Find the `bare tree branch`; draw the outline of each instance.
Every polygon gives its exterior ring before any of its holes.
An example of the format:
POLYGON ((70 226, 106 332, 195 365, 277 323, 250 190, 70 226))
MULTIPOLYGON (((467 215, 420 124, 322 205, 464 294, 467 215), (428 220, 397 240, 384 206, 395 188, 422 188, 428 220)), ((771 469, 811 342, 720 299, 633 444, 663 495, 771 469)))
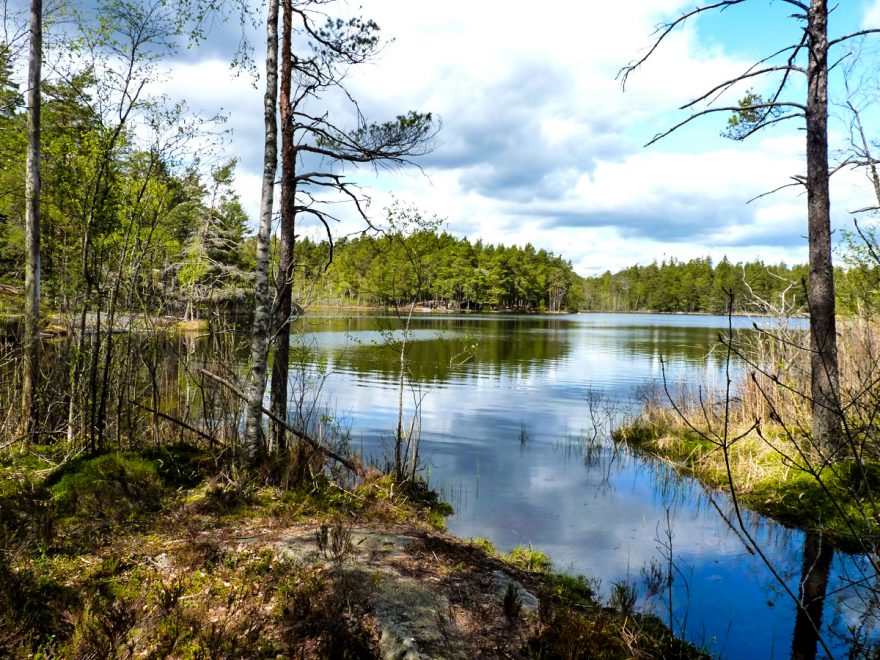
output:
POLYGON ((829 48, 833 46, 857 37, 867 35, 880 33, 880 28, 873 28, 859 31, 852 33, 846 35, 829 41, 828 46, 829 48))
POLYGON ((654 33, 660 33, 650 48, 643 56, 622 68, 615 77, 621 81, 621 86, 625 89, 629 76, 651 57, 663 41, 674 29, 683 24, 689 19, 703 13, 717 9, 725 10, 729 7, 743 3, 748 0, 721 0, 715 3, 696 8, 684 13, 672 22, 660 25, 654 33))
POLYGON ((656 135, 648 142, 644 145, 647 147, 662 139, 696 119, 707 115, 721 112, 725 112, 729 113, 775 107, 792 107, 801 110, 802 113, 787 115, 785 119, 801 116, 806 111, 806 107, 801 104, 790 102, 778 102, 774 103, 764 103, 745 106, 729 106, 713 108, 709 108, 693 114, 684 120, 663 132, 656 135))
POLYGON ((738 76, 717 85, 700 96, 679 107, 680 110, 688 109, 712 95, 718 91, 724 92, 735 84, 747 79, 778 71, 784 71, 787 73, 794 71, 806 75, 806 70, 801 67, 789 65, 781 65, 755 70, 749 70, 738 76))

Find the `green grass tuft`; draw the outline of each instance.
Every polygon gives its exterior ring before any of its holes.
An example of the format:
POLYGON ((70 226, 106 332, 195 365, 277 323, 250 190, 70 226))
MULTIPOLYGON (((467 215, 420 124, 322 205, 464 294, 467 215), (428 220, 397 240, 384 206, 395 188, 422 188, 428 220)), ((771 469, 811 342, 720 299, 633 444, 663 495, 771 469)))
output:
MULTIPOLYGON (((733 484, 740 503, 787 526, 825 534, 838 548, 858 550, 863 542, 874 544, 880 542, 880 511, 875 510, 874 502, 880 490, 880 463, 866 460, 860 465, 849 459, 819 470, 806 468, 788 436, 765 429, 764 438, 770 438, 776 448, 751 433, 731 445, 728 453, 733 484), (796 457, 794 466, 783 455, 796 457)), ((671 461, 679 471, 695 477, 707 485, 729 491, 730 483, 722 449, 681 423, 673 426, 662 417, 654 421, 641 419, 614 431, 614 437, 641 452, 671 461)))

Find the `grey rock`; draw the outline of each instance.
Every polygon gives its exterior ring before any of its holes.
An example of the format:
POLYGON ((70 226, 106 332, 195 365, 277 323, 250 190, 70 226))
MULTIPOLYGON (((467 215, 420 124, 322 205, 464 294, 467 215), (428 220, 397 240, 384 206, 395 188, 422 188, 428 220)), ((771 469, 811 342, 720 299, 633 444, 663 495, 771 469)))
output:
POLYGON ((504 599, 507 593, 508 585, 512 583, 516 591, 517 595, 525 611, 535 613, 539 610, 540 603, 539 599, 533 594, 524 588, 522 584, 512 578, 501 570, 497 570, 492 572, 491 576, 496 586, 496 594, 500 600, 504 599))

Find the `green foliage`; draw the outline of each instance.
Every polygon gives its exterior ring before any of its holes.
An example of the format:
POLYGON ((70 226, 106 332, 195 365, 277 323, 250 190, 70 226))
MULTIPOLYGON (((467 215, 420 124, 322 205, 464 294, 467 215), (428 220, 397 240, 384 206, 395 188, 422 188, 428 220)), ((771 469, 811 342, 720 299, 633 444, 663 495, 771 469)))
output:
POLYGON ((195 176, 190 174, 193 198, 205 202, 191 204, 192 214, 183 242, 177 270, 177 278, 183 298, 205 311, 213 304, 227 303, 243 303, 247 298, 253 270, 253 256, 246 238, 247 217, 237 195, 232 188, 237 161, 231 160, 213 169, 211 173, 211 185, 206 191, 195 176))
POLYGON ((17 111, 24 105, 24 98, 19 88, 19 86, 14 80, 13 63, 9 46, 0 41, 0 117, 7 120, 15 118, 17 111))
POLYGON ((644 448, 651 443, 655 441, 664 433, 666 429, 655 422, 638 418, 626 424, 612 430, 611 436, 616 443, 625 442, 634 447, 639 448, 644 448))
POLYGON ((803 472, 795 472, 787 479, 764 480, 751 489, 743 499, 746 505, 789 526, 809 530, 821 530, 840 547, 859 551, 864 543, 876 543, 880 536, 876 522, 872 498, 854 496, 865 484, 864 492, 869 493, 880 484, 880 464, 872 462, 859 467, 853 462, 846 462, 823 468, 816 476, 803 472))
POLYGON ((179 554, 177 571, 170 576, 145 565, 123 566, 87 576, 85 596, 73 628, 58 641, 57 654, 63 657, 114 657, 149 648, 152 657, 183 657, 188 658, 293 656, 303 643, 319 647, 322 657, 370 657, 371 634, 362 627, 361 619, 347 616, 358 604, 342 600, 350 595, 339 592, 325 573, 276 557, 268 550, 226 551, 221 560, 203 564, 196 554, 179 554))
POLYGON ((739 110, 735 111, 728 119, 728 128, 721 134, 726 137, 737 140, 743 140, 764 126, 783 115, 782 108, 773 105, 758 94, 750 90, 738 102, 739 110))
POLYGON ((550 571, 552 564, 549 556, 545 553, 534 549, 530 546, 516 546, 505 558, 506 560, 518 567, 527 570, 538 572, 546 572, 550 571))
POLYGON ((185 443, 179 442, 146 449, 140 454, 155 465, 157 475, 166 487, 177 488, 193 488, 203 481, 205 474, 213 470, 216 463, 207 450, 185 443))
POLYGON ((24 256, 24 237, 23 222, 18 222, 18 218, 24 215, 24 197, 22 193, 24 184, 26 138, 22 96, 13 78, 13 64, 8 48, 0 43, 0 134, 3 138, 0 148, 0 278, 14 281, 22 279, 24 256), (21 263, 21 268, 12 269, 21 263))
POLYGON ((324 60, 332 62, 338 60, 344 63, 363 61, 373 55, 380 44, 379 26, 372 20, 355 17, 346 19, 328 17, 323 26, 313 31, 314 38, 309 44, 313 51, 324 60))
POLYGON ((600 608, 594 604, 578 607, 568 607, 550 602, 546 605, 542 599, 541 626, 538 633, 528 642, 523 650, 525 657, 544 660, 584 660, 596 658, 646 657, 653 658, 709 658, 706 654, 688 643, 675 638, 659 620, 649 615, 628 615, 600 608))
MULTIPOLYGON (((70 624, 56 614, 65 609, 77 600, 73 590, 66 586, 63 577, 56 574, 43 562, 32 567, 12 567, 7 556, 7 543, 0 535, 0 542, 5 547, 0 547, 0 598, 7 606, 0 608, 0 646, 10 653, 17 647, 26 650, 41 648, 50 655, 53 639, 69 635, 70 624)), ((27 657, 29 653, 21 653, 19 657, 27 657)))
POLYGON ((318 293, 326 298, 381 305, 402 306, 414 301, 435 307, 455 309, 502 309, 563 311, 577 309, 580 303, 581 279, 572 269, 571 264, 555 254, 530 246, 496 246, 457 238, 440 229, 439 221, 397 212, 391 219, 392 230, 382 237, 364 236, 339 241, 334 248, 333 261, 328 270, 323 271, 330 257, 327 243, 301 239, 297 245, 297 258, 304 275, 301 285, 311 288, 316 280, 318 293))
POLYGON ((436 513, 444 518, 453 515, 454 511, 451 505, 441 499, 437 491, 431 489, 426 482, 419 480, 411 480, 399 485, 399 488, 408 501, 420 509, 424 509, 436 513))
MULTIPOLYGON (((177 15, 170 6, 155 7, 148 17, 138 5, 114 1, 101 2, 100 21, 76 12, 78 32, 65 47, 69 54, 58 65, 62 74, 43 82, 41 259, 43 308, 73 314, 85 306, 96 307, 92 294, 99 288, 103 306, 116 288, 116 306, 141 311, 207 305, 205 292, 210 289, 212 302, 223 304, 244 300, 250 261, 244 211, 231 189, 234 161, 214 169, 207 185, 203 185, 197 157, 187 156, 188 144, 211 121, 189 117, 183 104, 168 106, 161 100, 142 95, 139 85, 155 78, 158 57, 171 48, 193 16, 177 15), (119 66, 119 58, 130 58, 129 66, 119 66)), ((10 50, 0 48, 0 132, 5 136, 0 151, 0 281, 15 282, 22 278, 24 239, 25 109, 11 74, 17 63, 10 61, 10 50)))
POLYGON ((475 538, 470 540, 471 545, 472 545, 479 549, 487 555, 491 557, 499 557, 501 554, 490 540, 485 538, 475 538))
POLYGON ((625 581, 616 581, 611 586, 611 593, 609 599, 609 606, 620 613, 626 615, 631 616, 634 612, 638 596, 635 584, 625 581))
POLYGON ((544 575, 545 586, 553 598, 569 606, 586 606, 595 603, 595 586, 582 575, 572 575, 555 572, 550 572, 544 575))
POLYGON ((843 231, 843 240, 840 247, 841 257, 846 269, 836 271, 835 284, 838 308, 866 319, 875 318, 880 309, 880 246, 878 246, 878 228, 876 222, 858 226, 856 231, 843 231))
POLYGON ((128 520, 144 512, 156 510, 159 506, 163 490, 161 481, 154 463, 134 454, 113 452, 96 457, 72 462, 49 488, 52 495, 53 503, 58 513, 93 523, 99 521, 118 523, 128 520))
POLYGON ((622 312, 646 311, 726 314, 729 298, 727 292, 733 292, 735 311, 767 312, 765 303, 794 312, 806 308, 805 282, 808 274, 807 266, 768 265, 760 261, 732 264, 725 258, 713 265, 710 258, 699 258, 684 262, 673 259, 645 266, 632 266, 616 273, 609 273, 584 279, 582 308, 586 310, 622 312))
POLYGON ((428 140, 435 131, 434 121, 431 113, 420 113, 413 110, 404 115, 399 115, 392 121, 366 124, 358 128, 351 134, 350 139, 368 150, 375 151, 401 150, 402 146, 409 147, 407 151, 411 153, 414 148, 422 142, 428 140))
MULTIPOLYGON (((797 455, 793 448, 780 452, 767 449, 757 454, 749 445, 750 441, 764 448, 765 441, 749 436, 732 445, 730 452, 731 469, 739 502, 757 512, 770 517, 787 526, 823 533, 839 547, 858 549, 861 543, 875 543, 880 537, 872 498, 867 495, 880 487, 880 463, 864 458, 859 462, 850 460, 824 466, 816 472, 791 464, 784 454, 797 455), (744 475, 736 468, 741 464, 755 474, 744 475)), ((641 451, 673 461, 682 471, 693 475, 709 486, 729 489, 730 483, 720 447, 683 425, 668 426, 664 423, 641 419, 634 421, 614 431, 613 436, 616 441, 625 442, 641 451)), ((772 435, 772 429, 766 428, 763 433, 772 435)), ((784 443, 784 434, 776 442, 784 443)))

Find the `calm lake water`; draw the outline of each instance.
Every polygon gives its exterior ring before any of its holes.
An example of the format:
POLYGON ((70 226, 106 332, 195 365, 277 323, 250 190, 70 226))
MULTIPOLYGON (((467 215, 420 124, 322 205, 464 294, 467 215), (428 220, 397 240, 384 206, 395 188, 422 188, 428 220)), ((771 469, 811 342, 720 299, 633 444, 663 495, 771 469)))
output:
MULTIPOLYGON (((670 546, 674 565, 673 628, 718 656, 737 658, 789 657, 797 608, 756 553, 752 553, 724 519, 733 513, 724 495, 708 496, 693 480, 680 478, 662 464, 615 451, 608 437, 608 420, 638 405, 642 393, 662 383, 663 366, 669 383, 714 384, 723 382, 724 354, 717 347, 718 335, 729 325, 726 317, 591 314, 559 316, 431 315, 414 317, 405 405, 407 424, 420 406, 421 454, 425 475, 456 509, 447 526, 458 537, 488 537, 501 551, 525 544, 550 554, 556 568, 597 578, 605 595, 614 581, 626 580, 638 584, 641 605, 669 622, 668 595, 648 596, 641 571, 652 562, 667 567, 670 546)), ((379 464, 388 458, 396 424, 399 356, 389 344, 399 323, 394 316, 310 314, 302 320, 301 341, 320 355, 327 371, 322 401, 351 428, 352 442, 379 464)), ((824 616, 823 637, 835 656, 846 656, 848 645, 838 637, 852 627, 871 638, 877 619, 864 616, 864 596, 850 585, 866 575, 862 559, 838 554, 833 561, 824 616)), ((804 535, 750 514, 751 531, 763 551, 796 595, 803 561, 804 535)), ((752 326, 752 319, 736 318, 733 324, 744 333, 752 326)))

